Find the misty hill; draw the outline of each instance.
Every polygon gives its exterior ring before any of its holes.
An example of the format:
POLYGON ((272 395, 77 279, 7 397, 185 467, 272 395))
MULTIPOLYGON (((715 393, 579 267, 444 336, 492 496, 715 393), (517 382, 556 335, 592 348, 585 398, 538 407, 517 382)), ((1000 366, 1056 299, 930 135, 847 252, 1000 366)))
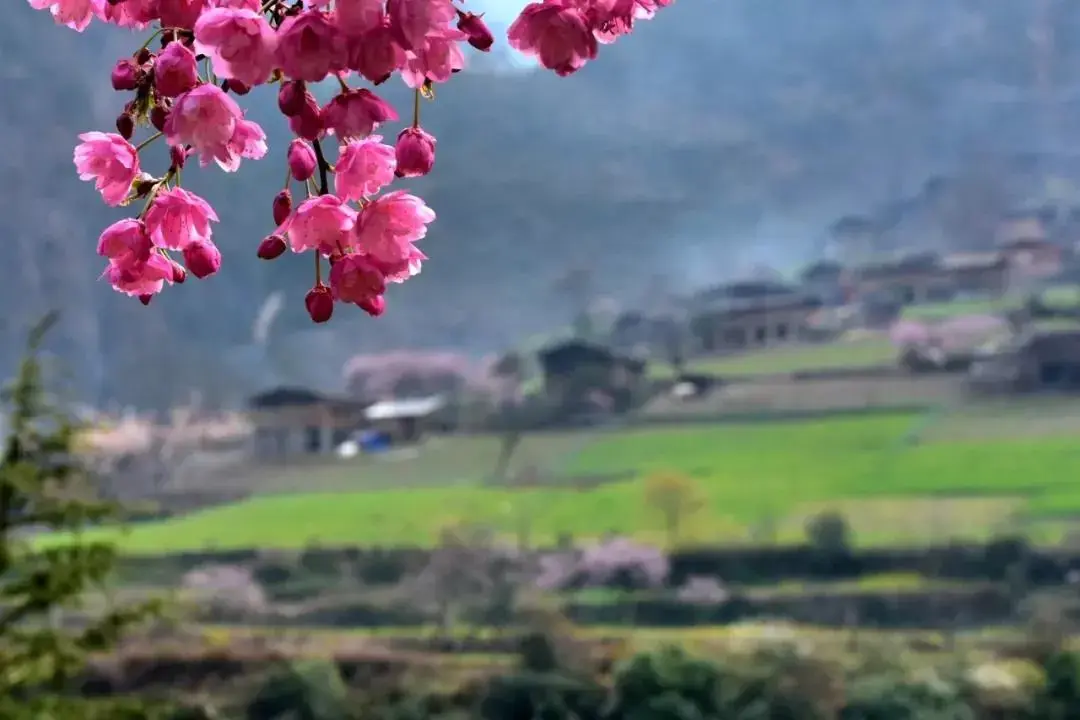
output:
MULTIPOLYGON (((107 84, 112 61, 138 44, 132 37, 100 27, 79 37, 19 2, 0 27, 0 85, 6 99, 0 111, 0 162, 4 163, 0 299, 0 365, 11 365, 22 327, 48 307, 59 306, 67 313, 57 344, 78 390, 90 401, 161 403, 196 386, 217 394, 297 372, 337 378, 340 357, 362 349, 455 344, 477 352, 494 350, 565 322, 570 309, 550 288, 569 266, 591 266, 593 289, 631 304, 646 302, 650 279, 665 274, 675 286, 705 284, 758 262, 786 268, 819 255, 829 223, 916 194, 931 175, 992 176, 1005 193, 1024 194, 1049 172, 1075 177, 1065 140, 1078 135, 1080 8, 1049 0, 1052 49, 1040 55, 1031 37, 1037 3, 969 0, 909 0, 903 3, 786 1, 783 12, 753 0, 681 0, 569 80, 538 72, 493 72, 491 59, 455 77, 424 110, 424 124, 440 138, 435 176, 414 184, 440 216, 423 247, 432 259, 422 275, 392 293, 389 313, 377 322, 341 311, 328 330, 311 331, 302 310, 302 296, 311 283, 309 263, 289 256, 268 264, 254 259, 254 246, 271 227, 269 200, 279 187, 287 132, 266 89, 246 99, 272 138, 273 155, 235 175, 185 173, 185 182, 216 204, 223 221, 215 233, 227 263, 217 278, 168 291, 147 309, 100 284, 93 239, 115 217, 74 174, 69 157, 78 131, 110 128, 121 104, 107 84), (277 289, 287 294, 267 351, 249 346, 252 325, 263 299, 277 289), (309 342, 286 339, 297 330, 318 335, 319 352, 309 342)), ((406 114, 410 97, 396 80, 383 93, 406 114)))

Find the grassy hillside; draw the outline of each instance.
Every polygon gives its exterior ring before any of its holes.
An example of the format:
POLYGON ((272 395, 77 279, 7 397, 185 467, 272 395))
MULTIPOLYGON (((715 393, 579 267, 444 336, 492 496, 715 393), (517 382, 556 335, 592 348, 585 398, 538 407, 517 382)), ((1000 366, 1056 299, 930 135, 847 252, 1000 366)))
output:
MULTIPOLYGON (((511 489, 482 485, 482 476, 465 477, 466 464, 420 483, 419 466, 402 463, 394 473, 402 480, 393 487, 381 482, 351 491, 261 495, 248 500, 186 516, 135 527, 120 540, 126 551, 141 553, 258 546, 292 548, 310 543, 372 545, 432 543, 445 526, 477 522, 511 536, 526 532, 532 542, 549 543, 565 532, 581 539, 615 531, 654 541, 662 541, 663 520, 643 497, 645 480, 652 472, 679 471, 695 479, 704 500, 702 508, 686 521, 682 534, 686 542, 740 541, 765 533, 779 541, 798 541, 809 516, 826 509, 838 509, 848 517, 858 543, 912 542, 982 537, 1014 528, 1014 522, 1028 511, 1051 518, 1080 510, 1080 491, 1068 470, 1080 462, 1073 429, 1067 423, 1038 435, 1003 438, 993 433, 950 439, 925 417, 901 414, 830 420, 642 429, 612 432, 572 449, 571 437, 547 436, 548 449, 563 448, 571 453, 561 470, 568 476, 629 474, 631 478, 579 489, 553 479, 548 487, 511 489)), ((446 440, 435 458, 447 459, 456 440, 446 440)), ((332 472, 364 474, 359 467, 344 463, 332 472)))

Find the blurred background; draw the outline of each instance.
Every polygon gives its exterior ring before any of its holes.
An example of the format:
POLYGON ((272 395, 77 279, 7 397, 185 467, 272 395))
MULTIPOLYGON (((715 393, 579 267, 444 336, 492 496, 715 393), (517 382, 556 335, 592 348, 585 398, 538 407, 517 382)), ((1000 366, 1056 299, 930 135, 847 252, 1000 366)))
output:
MULTIPOLYGON (((222 272, 168 291, 146 308, 99 282, 96 233, 117 217, 73 172, 70 153, 80 131, 112 127, 120 105, 107 80, 113 62, 133 49, 131 36, 96 26, 77 36, 21 4, 0 24, 0 163, 8 180, 0 200, 0 371, 14 373, 28 328, 50 308, 62 313, 46 345, 61 395, 87 427, 80 437, 104 493, 137 511, 130 533, 94 530, 121 550, 121 594, 180 593, 187 619, 135 653, 163 674, 114 680, 117 689, 180 688, 231 708, 248 702, 226 676, 267 683, 330 683, 339 700, 418 682, 458 717, 531 718, 539 687, 579 718, 1077 718, 1080 711, 1076 662, 1067 652, 1080 612, 1080 449, 1080 154, 1080 6, 1061 0, 853 2, 718 0, 675 3, 567 80, 537 69, 505 48, 477 57, 423 108, 423 125, 439 139, 435 173, 406 183, 439 214, 421 248, 430 258, 422 274, 389 292, 383 318, 344 312, 314 327, 303 309, 311 268, 296 257, 256 261, 289 136, 271 92, 252 92, 244 105, 270 136, 271 156, 231 174, 185 171, 187 185, 218 208, 222 272), (555 672, 599 693, 673 684, 608 716, 534 675, 555 672), (694 694, 692 657, 707 657, 711 673, 734 673, 761 706, 694 694), (507 667, 535 670, 531 684, 492 710, 507 667), (205 653, 232 648, 257 670, 208 666, 205 653)), ((473 8, 502 31, 518 9, 499 1, 473 8)), ((401 111, 411 92, 395 80, 380 92, 401 111)), ((42 534, 43 547, 70 537, 42 534)))

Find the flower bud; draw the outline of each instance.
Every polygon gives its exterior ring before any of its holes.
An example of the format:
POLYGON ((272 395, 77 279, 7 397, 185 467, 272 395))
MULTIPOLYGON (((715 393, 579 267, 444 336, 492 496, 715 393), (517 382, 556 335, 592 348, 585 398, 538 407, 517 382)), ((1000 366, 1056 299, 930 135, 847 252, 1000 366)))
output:
POLYGON ((493 34, 482 19, 482 15, 476 15, 472 13, 458 10, 458 20, 457 27, 468 36, 467 41, 475 49, 486 52, 490 50, 494 42, 493 34))
POLYGON ((221 261, 221 253, 212 242, 193 242, 184 247, 183 254, 184 262, 188 269, 196 278, 203 279, 215 273, 220 269, 221 261))
POLYGON ((290 143, 287 153, 287 160, 291 174, 298 182, 305 182, 314 175, 317 165, 317 159, 312 147, 307 141, 300 139, 295 139, 290 143))
POLYGON ((135 62, 131 59, 120 59, 113 68, 111 74, 111 83, 114 90, 119 91, 128 91, 135 90, 139 84, 139 69, 135 62))
POLYGON ((171 166, 176 169, 182 169, 186 161, 187 153, 186 149, 182 146, 170 146, 170 154, 171 166))
POLYGON ((311 319, 315 323, 323 323, 328 321, 331 317, 333 313, 333 299, 331 295, 329 287, 319 284, 312 288, 307 294, 305 298, 305 303, 307 311, 311 319))
POLYGON ((145 306, 148 306, 153 298, 153 294, 143 294, 138 296, 139 301, 145 306))
POLYGON ((187 272, 184 267, 176 263, 173 263, 172 270, 172 281, 177 284, 183 284, 187 278, 187 272))
POLYGON ((132 115, 128 113, 123 113, 116 119, 116 128, 119 134, 126 140, 130 140, 133 135, 135 127, 135 122, 132 115))
POLYGON ((402 131, 398 136, 395 148, 396 162, 396 168, 395 173, 397 177, 418 177, 426 175, 431 171, 435 160, 435 138, 420 127, 409 127, 402 131))
POLYGON ((251 86, 238 80, 232 79, 226 81, 227 85, 225 89, 230 92, 238 96, 244 96, 250 93, 251 89, 251 86))
POLYGON ((176 97, 195 87, 199 80, 197 62, 195 53, 181 42, 174 42, 167 45, 157 57, 154 66, 154 81, 157 92, 164 97, 176 97))
POLYGON ((304 109, 306 88, 302 81, 289 81, 282 84, 279 90, 278 99, 278 105, 279 109, 285 116, 290 117, 297 115, 304 109))
POLYGON ((287 187, 280 192, 274 197, 272 208, 273 217, 275 225, 279 226, 284 223, 291 213, 292 207, 292 200, 291 193, 287 187))
POLYGON ((263 239, 260 243, 257 250, 257 255, 260 259, 267 260, 273 260, 280 256, 286 251, 287 247, 285 240, 280 235, 272 234, 263 239))
POLYGON ((154 105, 149 112, 149 119, 152 126, 159 131, 163 132, 164 130, 165 123, 168 117, 168 110, 160 105, 154 105))
POLYGON ((367 298, 358 302, 357 305, 372 317, 380 317, 385 311, 386 305, 384 295, 378 295, 370 298, 367 298))

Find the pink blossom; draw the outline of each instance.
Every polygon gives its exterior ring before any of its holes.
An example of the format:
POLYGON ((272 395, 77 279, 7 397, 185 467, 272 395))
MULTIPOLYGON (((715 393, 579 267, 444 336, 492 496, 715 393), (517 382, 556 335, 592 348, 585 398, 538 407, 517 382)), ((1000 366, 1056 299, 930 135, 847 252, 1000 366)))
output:
POLYGON ((174 276, 174 264, 159 253, 151 253, 145 261, 126 259, 122 261, 110 261, 103 275, 115 290, 131 296, 151 296, 161 291, 166 283, 172 283, 174 276))
POLYGON ((127 0, 115 4, 104 0, 102 16, 106 21, 120 27, 135 30, 143 30, 152 22, 157 21, 160 17, 159 0, 127 0))
POLYGON ((464 67, 464 55, 459 44, 460 41, 467 39, 466 33, 452 28, 445 28, 428 35, 420 50, 408 53, 406 65, 402 70, 402 77, 407 86, 415 89, 421 87, 426 79, 439 84, 448 81, 454 72, 464 67))
POLYGON ((360 254, 350 253, 335 261, 330 272, 330 287, 335 299, 342 302, 357 304, 381 295, 385 292, 385 281, 379 268, 368 258, 360 254))
POLYGON ((344 69, 347 57, 344 37, 325 12, 314 10, 307 10, 285 20, 278 30, 277 60, 285 74, 294 79, 315 82, 321 81, 333 72, 344 69))
MULTIPOLYGON (((268 150, 265 133, 257 123, 245 119, 238 122, 230 140, 225 146, 223 155, 214 158, 218 165, 226 172, 234 172, 239 168, 242 158, 258 160, 265 156, 268 150)), ((199 159, 203 166, 208 164, 206 156, 199 159)))
POLYGON ((928 326, 924 323, 908 320, 902 320, 893 324, 889 331, 890 340, 895 346, 902 347, 910 345, 924 345, 930 341, 932 334, 928 326))
POLYGON ((221 254, 217 247, 211 241, 194 241, 185 246, 182 251, 186 267, 196 278, 203 279, 217 272, 221 265, 221 254))
POLYGON ((174 250, 182 250, 190 244, 210 242, 212 234, 211 222, 218 222, 218 217, 212 207, 201 197, 181 188, 171 188, 159 192, 146 212, 144 220, 151 241, 157 247, 174 250))
POLYGON ((400 267, 402 263, 407 263, 414 257, 412 245, 426 235, 427 225, 434 221, 436 215, 421 199, 402 190, 398 190, 383 195, 368 203, 362 210, 356 223, 356 249, 371 256, 377 261, 393 267, 400 267))
POLYGON ((334 97, 322 111, 323 122, 327 130, 337 135, 340 141, 345 141, 352 138, 361 138, 371 134, 382 122, 397 120, 398 115, 392 106, 367 89, 359 89, 341 93, 334 97))
POLYGON ((420 127, 409 127, 402 131, 398 136, 395 147, 396 161, 396 169, 395 173, 397 177, 417 177, 427 175, 432 170, 435 159, 435 149, 436 139, 420 127))
POLYGON ((259 12, 261 8, 261 0, 211 0, 211 6, 214 8, 224 8, 242 10, 246 10, 254 12, 259 12))
POLYGON ((349 142, 341 151, 335 167, 335 192, 340 199, 358 201, 374 195, 393 181, 395 170, 395 149, 381 142, 382 136, 372 135, 363 140, 349 142))
POLYGON ((371 297, 360 301, 356 304, 369 315, 373 317, 379 317, 385 312, 386 306, 385 296, 381 295, 371 297))
POLYGON ((382 24, 384 15, 383 8, 384 4, 383 0, 336 0, 334 12, 334 21, 338 28, 348 37, 357 37, 382 24))
POLYGON ((78 32, 84 31, 89 25, 94 16, 104 16, 105 0, 29 0, 29 4, 33 9, 40 10, 48 9, 57 24, 61 24, 78 32))
POLYGON ((297 253, 312 250, 318 250, 325 253, 340 252, 348 245, 349 235, 356 223, 357 213, 339 198, 333 195, 324 195, 310 198, 301 203, 290 217, 276 230, 275 234, 287 236, 291 249, 297 253))
POLYGON ((99 236, 97 251, 99 255, 122 263, 144 262, 148 260, 153 247, 144 225, 140 220, 125 218, 110 225, 99 236))
POLYGON ((508 29, 508 41, 511 47, 528 56, 536 57, 544 67, 553 70, 560 76, 567 76, 578 70, 597 55, 597 41, 583 11, 573 6, 554 3, 534 3, 526 6, 508 29))
POLYGON ((380 84, 390 77, 392 73, 405 65, 407 57, 405 52, 396 42, 387 20, 360 35, 348 37, 348 68, 358 72, 374 84, 380 84))
POLYGON ((162 27, 192 29, 195 23, 201 14, 208 6, 207 0, 158 0, 162 27))
POLYGON ((79 135, 81 142, 74 150, 74 162, 81 181, 95 180, 95 186, 108 206, 119 206, 127 199, 132 185, 140 170, 139 156, 135 148, 120 135, 112 133, 90 132, 79 135))
POLYGON ((257 85, 266 81, 276 62, 277 35, 262 14, 255 10, 236 7, 217 7, 202 14, 194 28, 197 51, 210 57, 214 73, 225 78, 234 79, 249 85, 257 85))
POLYGON ((173 98, 190 90, 198 83, 198 71, 195 53, 179 41, 173 41, 168 44, 157 57, 154 64, 154 86, 158 93, 163 97, 173 98))
POLYGON ((232 140, 238 123, 243 119, 243 113, 239 105, 215 84, 203 84, 177 98, 164 126, 164 132, 169 145, 191 145, 200 155, 200 162, 205 166, 211 158, 228 157, 227 147, 232 140))
POLYGON ((300 182, 304 182, 313 176, 317 167, 317 158, 312 147, 307 141, 300 139, 295 139, 290 143, 287 153, 287 162, 293 177, 300 182))
POLYGON ((403 255, 393 262, 386 262, 373 259, 385 277, 386 282, 393 283, 400 283, 420 273, 422 268, 422 263, 428 259, 426 255, 413 245, 407 245, 404 249, 403 255))
POLYGON ((404 50, 416 50, 422 48, 426 37, 432 32, 447 27, 456 17, 456 10, 450 0, 388 0, 387 11, 396 39, 404 50))

